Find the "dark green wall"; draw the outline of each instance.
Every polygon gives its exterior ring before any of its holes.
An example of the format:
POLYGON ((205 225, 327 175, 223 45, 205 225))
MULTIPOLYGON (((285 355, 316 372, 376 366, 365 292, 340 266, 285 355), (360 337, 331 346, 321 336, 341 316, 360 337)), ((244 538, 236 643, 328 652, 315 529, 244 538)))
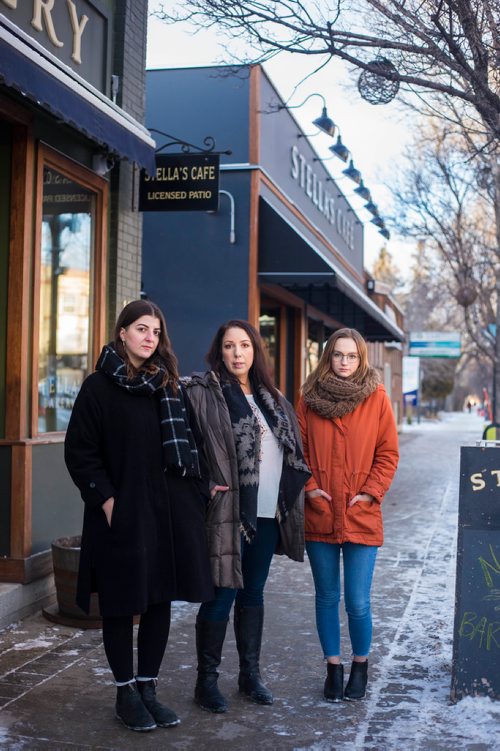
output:
POLYGON ((34 445, 33 450, 32 547, 33 554, 49 549, 52 541, 62 536, 70 536, 80 534, 82 525, 83 511, 83 502, 67 471, 64 462, 64 443, 54 444, 34 445))

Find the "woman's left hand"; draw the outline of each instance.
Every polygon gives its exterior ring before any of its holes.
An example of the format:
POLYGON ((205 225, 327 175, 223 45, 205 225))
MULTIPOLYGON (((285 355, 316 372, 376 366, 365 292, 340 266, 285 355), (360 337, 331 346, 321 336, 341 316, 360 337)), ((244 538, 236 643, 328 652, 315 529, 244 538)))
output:
POLYGON ((217 492, 224 492, 229 490, 229 486, 215 485, 210 490, 210 495, 212 500, 215 496, 217 492))
POLYGON ((369 494, 365 493, 361 493, 363 494, 358 494, 352 498, 349 502, 348 506, 351 507, 355 505, 356 503, 361 502, 367 502, 371 503, 375 501, 375 498, 369 494))

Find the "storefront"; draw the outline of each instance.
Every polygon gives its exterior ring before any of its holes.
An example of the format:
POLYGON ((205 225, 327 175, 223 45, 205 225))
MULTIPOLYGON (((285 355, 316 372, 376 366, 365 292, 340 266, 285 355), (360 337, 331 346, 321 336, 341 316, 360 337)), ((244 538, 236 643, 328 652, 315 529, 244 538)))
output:
MULTIPOLYGON (((402 314, 388 295, 368 291, 364 259, 363 226, 344 194, 319 159, 311 143, 282 101, 261 66, 245 66, 238 68, 205 68, 147 71, 146 124, 152 129, 174 132, 192 144, 201 144, 208 135, 216 139, 216 150, 231 149, 231 155, 222 155, 219 210, 209 213, 172 210, 144 213, 143 258, 144 293, 163 307, 182 373, 204 368, 203 357, 219 324, 231 318, 245 318, 258 325, 267 343, 279 388, 293 401, 302 382, 315 365, 328 335, 343 325, 357 328, 369 340, 371 356, 389 390, 398 421, 401 416, 401 343, 404 339, 402 314)), ((163 181, 167 192, 170 176, 166 173, 163 181)))
POLYGON ((135 197, 139 166, 151 170, 154 165, 154 142, 142 123, 147 0, 26 2, 0 0, 0 323, 0 582, 29 582, 51 572, 50 542, 55 538, 79 533, 83 505, 64 467, 63 452, 64 433, 75 398, 84 377, 91 371, 118 308, 139 295, 141 219, 135 197))

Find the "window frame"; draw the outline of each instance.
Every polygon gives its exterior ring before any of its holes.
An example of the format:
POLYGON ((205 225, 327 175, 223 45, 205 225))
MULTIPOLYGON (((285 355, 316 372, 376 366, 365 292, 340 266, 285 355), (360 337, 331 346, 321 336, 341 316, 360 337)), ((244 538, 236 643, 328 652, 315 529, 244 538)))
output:
POLYGON ((95 218, 93 258, 91 266, 91 299, 93 303, 90 338, 91 344, 89 354, 91 368, 96 361, 104 341, 106 326, 108 230, 109 186, 107 181, 82 165, 70 159, 41 142, 38 147, 36 173, 36 188, 34 226, 33 293, 32 300, 31 385, 31 404, 30 433, 33 438, 63 440, 66 431, 39 432, 38 423, 38 377, 39 355, 40 315, 41 244, 43 208, 43 176, 45 167, 52 168, 91 191, 95 194, 95 218))

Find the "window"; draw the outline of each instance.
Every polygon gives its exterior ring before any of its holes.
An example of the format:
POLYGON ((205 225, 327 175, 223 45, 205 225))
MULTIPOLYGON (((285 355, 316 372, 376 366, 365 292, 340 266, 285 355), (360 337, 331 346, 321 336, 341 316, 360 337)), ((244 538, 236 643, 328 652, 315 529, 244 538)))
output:
POLYGON ((35 433, 59 432, 66 429, 74 402, 83 381, 94 364, 94 351, 97 344, 96 337, 104 311, 101 298, 104 282, 96 270, 103 267, 103 244, 99 230, 103 224, 102 186, 89 184, 99 179, 80 168, 80 174, 71 174, 68 165, 51 163, 47 158, 42 163, 41 209, 38 230, 37 288, 39 317, 37 331, 35 376, 37 380, 37 418, 33 420, 35 433), (96 294, 96 278, 100 287, 96 294))
POLYGON ((259 323, 260 333, 266 346, 267 352, 271 367, 272 376, 275 383, 279 384, 280 371, 279 348, 280 322, 280 310, 278 308, 274 310, 264 309, 259 318, 259 323))

